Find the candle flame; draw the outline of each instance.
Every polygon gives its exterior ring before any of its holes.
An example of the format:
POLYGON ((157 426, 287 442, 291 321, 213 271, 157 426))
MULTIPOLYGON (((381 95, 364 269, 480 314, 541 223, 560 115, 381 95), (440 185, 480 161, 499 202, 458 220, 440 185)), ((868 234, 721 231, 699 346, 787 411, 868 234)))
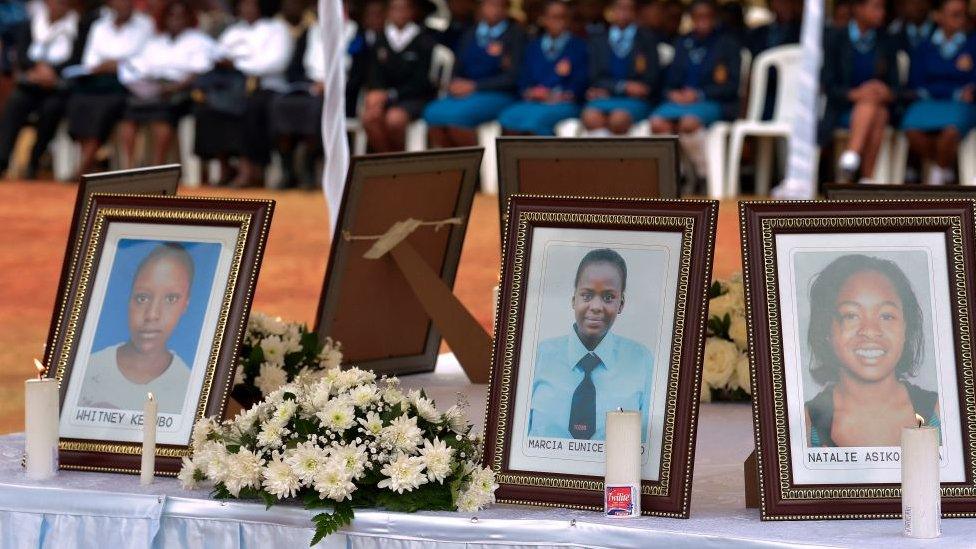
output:
POLYGON ((147 400, 151 401, 155 400, 155 397, 153 393, 152 392, 148 392, 147 395, 147 400))
POLYGON ((34 358, 34 365, 37 370, 37 375, 38 379, 43 379, 47 373, 47 369, 40 360, 34 358))
POLYGON ((915 419, 917 423, 917 427, 919 428, 923 426, 925 422, 923 417, 916 413, 915 415, 915 419))

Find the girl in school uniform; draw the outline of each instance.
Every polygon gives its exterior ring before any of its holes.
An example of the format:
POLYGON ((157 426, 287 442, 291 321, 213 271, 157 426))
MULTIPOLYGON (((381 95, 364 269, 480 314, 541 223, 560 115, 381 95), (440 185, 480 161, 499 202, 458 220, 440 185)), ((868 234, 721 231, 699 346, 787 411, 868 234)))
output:
POLYGON ((17 136, 32 114, 37 113, 36 138, 30 157, 26 177, 31 180, 35 177, 41 157, 46 150, 64 113, 67 98, 60 73, 72 55, 78 30, 78 15, 71 7, 69 0, 36 0, 27 7, 30 18, 29 26, 18 41, 14 66, 14 76, 16 87, 7 101, 0 122, 0 172, 6 171, 17 136))
POLYGON ((496 119, 505 108, 517 101, 516 90, 519 66, 524 46, 525 36, 521 28, 507 17, 510 2, 506 0, 482 0, 479 23, 464 35, 457 50, 454 77, 448 89, 450 96, 435 101, 428 105, 424 113, 424 118, 430 128, 430 142, 435 147, 451 147, 470 146, 476 143, 475 129, 478 125, 496 119))
POLYGON ((435 42, 431 34, 415 22, 417 7, 413 0, 391 0, 388 6, 387 21, 383 31, 376 39, 370 60, 369 75, 361 120, 368 137, 368 144, 374 152, 386 152, 403 150, 405 145, 405 134, 407 125, 421 116, 425 107, 436 96, 436 90, 430 79, 431 57, 435 42))
POLYGON ((588 101, 580 117, 586 130, 590 135, 626 135, 635 121, 646 119, 651 111, 651 102, 659 91, 661 74, 657 51, 657 41, 651 34, 637 27, 635 0, 615 0, 611 6, 610 15, 611 26, 606 32, 595 35, 590 42, 590 63, 592 87, 587 92, 588 101))
POLYGON ((962 0, 943 0, 937 12, 938 27, 929 39, 919 44, 913 52, 909 87, 918 100, 911 104, 902 121, 910 147, 922 161, 931 163, 927 182, 933 186, 954 182, 952 167, 955 163, 960 139, 976 126, 976 107, 974 103, 974 60, 976 56, 976 40, 966 34, 966 3, 962 0))
POLYGON ((123 167, 133 167, 136 136, 139 125, 148 125, 153 135, 152 164, 161 164, 165 162, 173 142, 176 127, 180 119, 191 111, 190 89, 196 77, 212 69, 215 41, 197 28, 196 13, 189 0, 171 0, 156 16, 153 33, 140 53, 119 65, 119 79, 131 93, 127 100, 122 122, 119 127, 119 137, 123 150, 123 167))
POLYGON ((741 44, 730 35, 718 29, 718 14, 714 0, 695 0, 689 9, 693 27, 690 33, 679 38, 675 43, 675 58, 669 68, 664 88, 665 102, 656 108, 651 115, 652 132, 656 134, 678 134, 682 147, 691 161, 697 176, 706 176, 707 165, 704 147, 705 128, 718 120, 730 120, 736 116, 739 103, 739 86, 741 59, 741 44))
MULTIPOLYGON (((227 28, 221 35, 218 41, 215 67, 224 74, 213 77, 214 88, 202 87, 203 102, 198 104, 196 119, 195 154, 204 159, 219 158, 222 165, 222 179, 227 180, 229 156, 238 156, 238 174, 231 184, 235 187, 259 186, 262 180, 264 168, 270 161, 272 135, 268 118, 270 102, 276 94, 287 90, 286 71, 294 44, 287 25, 280 18, 274 18, 276 4, 271 0, 239 0, 237 7, 239 21, 227 28), (243 113, 231 104, 226 108, 206 99, 206 95, 242 75, 245 83, 243 113)), ((240 103, 239 98, 227 103, 240 103)))
POLYGON ((106 12, 93 23, 88 35, 79 72, 84 72, 74 82, 67 108, 69 135, 81 143, 81 158, 78 175, 92 171, 97 151, 109 137, 122 116, 126 102, 127 91, 118 78, 118 67, 131 59, 140 52, 154 31, 154 24, 151 18, 134 10, 132 0, 109 0, 106 12))
POLYGON ((559 121, 579 116, 580 104, 584 100, 588 78, 588 55, 586 43, 569 32, 571 17, 570 8, 561 0, 549 0, 545 6, 542 18, 544 34, 529 44, 522 65, 519 81, 519 89, 523 100, 506 109, 499 117, 500 124, 506 132, 553 136, 555 126, 559 121))
POLYGON ((859 172, 866 181, 872 175, 884 134, 884 130, 890 119, 890 109, 898 91, 898 78, 896 58, 896 41, 884 32, 885 8, 883 0, 854 0, 851 18, 846 27, 833 29, 825 35, 824 53, 821 84, 827 98, 827 104, 820 128, 820 140, 822 148, 831 145, 835 128, 849 128, 850 133, 846 150, 839 156, 837 181, 851 182, 859 172))

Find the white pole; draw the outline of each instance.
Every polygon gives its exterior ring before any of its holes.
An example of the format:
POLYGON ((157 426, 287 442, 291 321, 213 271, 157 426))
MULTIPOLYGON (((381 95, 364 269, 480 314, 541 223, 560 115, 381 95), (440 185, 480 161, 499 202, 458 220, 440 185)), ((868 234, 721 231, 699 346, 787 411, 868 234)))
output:
POLYGON ((330 218, 330 229, 334 233, 344 188, 349 161, 349 154, 345 120, 345 66, 344 59, 345 49, 343 29, 345 25, 342 4, 342 0, 319 0, 318 11, 324 46, 325 68, 323 100, 324 105, 322 119, 323 148, 325 160, 322 183, 330 218))

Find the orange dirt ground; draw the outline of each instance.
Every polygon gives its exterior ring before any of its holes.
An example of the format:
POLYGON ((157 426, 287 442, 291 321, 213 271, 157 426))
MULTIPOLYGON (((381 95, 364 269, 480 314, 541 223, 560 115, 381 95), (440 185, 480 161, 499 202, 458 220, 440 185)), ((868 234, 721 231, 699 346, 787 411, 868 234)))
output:
MULTIPOLYGON (((66 237, 76 191, 75 185, 56 183, 1 183, 0 188, 0 434, 23 430, 23 381, 33 374, 32 358, 41 357, 55 297, 66 237)), ((329 249, 326 208, 322 196, 314 192, 208 189, 181 189, 183 194, 273 198, 277 203, 271 233, 254 301, 255 310, 313 324, 329 249)), ((491 289, 497 280, 500 257, 496 197, 477 195, 462 255, 455 290, 460 299, 483 325, 491 329, 491 289)), ((740 270, 739 235, 735 202, 725 202, 720 210, 714 277, 724 277, 740 270)))

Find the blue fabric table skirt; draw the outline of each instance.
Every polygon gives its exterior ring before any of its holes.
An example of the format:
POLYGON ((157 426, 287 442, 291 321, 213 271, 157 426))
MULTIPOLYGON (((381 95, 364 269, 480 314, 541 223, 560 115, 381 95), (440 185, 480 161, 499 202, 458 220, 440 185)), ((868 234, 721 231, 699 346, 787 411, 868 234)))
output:
POLYGON ((473 129, 479 125, 496 119, 503 110, 518 100, 511 94, 496 92, 475 92, 462 98, 450 97, 439 99, 429 104, 424 111, 423 117, 429 126, 445 126, 467 128, 473 129))
POLYGON ((643 100, 627 97, 612 97, 610 98, 596 99, 586 104, 585 108, 598 110, 605 114, 620 110, 626 111, 630 116, 632 121, 636 122, 648 118, 651 112, 651 108, 650 104, 643 100))
POLYGON ((703 125, 707 126, 722 119, 722 110, 720 104, 714 101, 709 101, 705 100, 687 104, 681 104, 670 102, 666 102, 658 106, 653 112, 651 116, 671 120, 678 120, 684 117, 689 116, 697 118, 703 125))
POLYGON ((518 132, 525 132, 542 136, 554 136, 554 129, 557 123, 566 119, 578 117, 581 110, 579 105, 570 102, 552 103, 531 102, 523 101, 510 106, 501 113, 498 120, 503 129, 518 132))
POLYGON ((945 100, 934 100, 929 99, 917 101, 911 104, 903 118, 901 128, 905 130, 937 131, 954 125, 963 137, 976 126, 976 105, 957 101, 945 100))

